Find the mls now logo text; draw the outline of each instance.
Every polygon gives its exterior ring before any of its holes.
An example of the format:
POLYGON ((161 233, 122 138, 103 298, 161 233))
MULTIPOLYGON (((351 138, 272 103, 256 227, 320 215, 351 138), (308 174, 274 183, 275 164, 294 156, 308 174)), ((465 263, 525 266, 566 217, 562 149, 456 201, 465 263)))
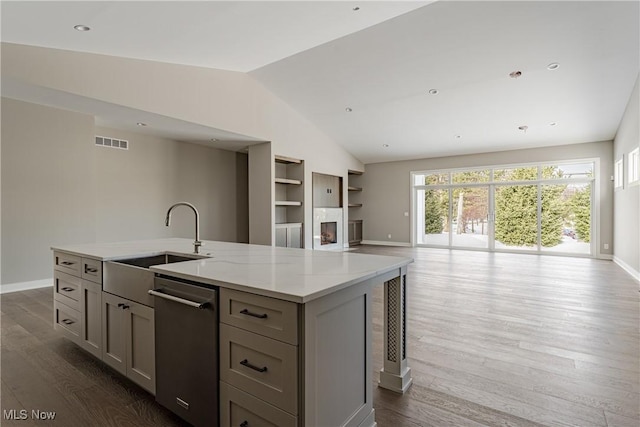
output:
POLYGON ((20 410, 14 409, 6 410, 6 408, 3 412, 3 418, 7 420, 25 420, 29 419, 42 420, 54 420, 56 415, 55 411, 49 411, 33 410, 29 411, 25 409, 20 410))

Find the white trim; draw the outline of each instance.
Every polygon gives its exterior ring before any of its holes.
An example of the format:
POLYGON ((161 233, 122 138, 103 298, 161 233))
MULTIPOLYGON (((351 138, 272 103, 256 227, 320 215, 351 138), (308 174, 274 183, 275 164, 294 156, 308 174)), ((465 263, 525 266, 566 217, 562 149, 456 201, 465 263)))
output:
POLYGON ((640 272, 634 269, 626 263, 619 258, 615 256, 613 256, 613 261, 624 270, 634 278, 635 280, 640 281, 640 272))
POLYGON ((366 245, 374 245, 389 246, 408 247, 412 247, 411 243, 406 242, 384 241, 362 240, 361 244, 366 245))
POLYGON ((44 279, 26 282, 22 282, 7 284, 0 285, 0 294, 8 293, 27 290, 40 288, 51 287, 53 286, 54 278, 50 278, 48 279, 44 279))

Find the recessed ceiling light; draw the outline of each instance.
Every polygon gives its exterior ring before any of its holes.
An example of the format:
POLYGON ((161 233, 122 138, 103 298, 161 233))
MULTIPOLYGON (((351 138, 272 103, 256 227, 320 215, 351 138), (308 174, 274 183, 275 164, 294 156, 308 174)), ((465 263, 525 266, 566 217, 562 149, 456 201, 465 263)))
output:
POLYGON ((552 63, 547 66, 548 71, 549 70, 555 70, 559 68, 560 64, 558 63, 552 63))
POLYGON ((147 125, 147 124, 142 122, 137 122, 136 125, 142 127, 148 126, 147 125))
POLYGON ((389 146, 389 144, 382 144, 383 149, 384 148, 388 148, 389 146))
POLYGON ((92 30, 91 29, 91 28, 85 25, 75 25, 74 28, 75 30, 83 32, 92 30))
POLYGON ((220 141, 216 138, 211 138, 210 140, 211 142, 215 142, 220 141))
POLYGON ((555 126, 558 124, 556 122, 553 122, 549 123, 549 126, 555 126))
POLYGON ((348 107, 346 107, 345 110, 347 112, 351 112, 353 111, 352 108, 348 107))
POLYGON ((428 92, 429 94, 434 95, 438 94, 440 92, 436 89, 430 89, 428 92))
POLYGON ((516 79, 522 75, 522 72, 520 71, 514 71, 509 74, 510 77, 516 79))

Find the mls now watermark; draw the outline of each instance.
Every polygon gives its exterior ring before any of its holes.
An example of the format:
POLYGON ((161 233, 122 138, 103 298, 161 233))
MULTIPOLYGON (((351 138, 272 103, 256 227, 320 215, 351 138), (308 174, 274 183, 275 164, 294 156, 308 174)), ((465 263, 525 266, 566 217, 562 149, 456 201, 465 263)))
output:
POLYGON ((56 415, 56 411, 44 411, 36 409, 29 411, 25 409, 18 410, 16 409, 12 409, 6 410, 6 408, 3 412, 3 418, 6 420, 54 420, 56 415))

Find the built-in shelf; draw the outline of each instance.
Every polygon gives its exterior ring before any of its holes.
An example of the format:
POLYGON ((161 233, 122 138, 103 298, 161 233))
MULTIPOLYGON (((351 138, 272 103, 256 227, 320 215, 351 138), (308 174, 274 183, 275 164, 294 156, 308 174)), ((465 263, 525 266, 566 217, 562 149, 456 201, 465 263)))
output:
POLYGON ((279 163, 288 164, 301 164, 303 160, 283 156, 277 155, 275 155, 275 162, 279 163))
MULTIPOLYGON (((358 208, 362 207, 363 194, 362 179, 363 171, 348 170, 348 177, 349 179, 348 186, 349 197, 348 204, 348 208, 358 208)), ((362 213, 362 209, 349 209, 348 213, 349 217, 348 226, 348 236, 349 246, 359 245, 363 238, 363 222, 361 218, 362 213)))
POLYGON ((301 185, 302 183, 302 181, 301 180, 285 178, 280 178, 276 177, 275 180, 276 183, 280 184, 297 185, 301 185))
POLYGON ((302 204, 302 202, 298 201, 275 201, 275 205, 278 206, 301 206, 302 204))
POLYGON ((274 154, 274 172, 273 181, 275 185, 274 203, 275 211, 274 223, 275 231, 275 240, 272 245, 298 248, 303 247, 304 213, 303 205, 304 199, 304 160, 274 154))

